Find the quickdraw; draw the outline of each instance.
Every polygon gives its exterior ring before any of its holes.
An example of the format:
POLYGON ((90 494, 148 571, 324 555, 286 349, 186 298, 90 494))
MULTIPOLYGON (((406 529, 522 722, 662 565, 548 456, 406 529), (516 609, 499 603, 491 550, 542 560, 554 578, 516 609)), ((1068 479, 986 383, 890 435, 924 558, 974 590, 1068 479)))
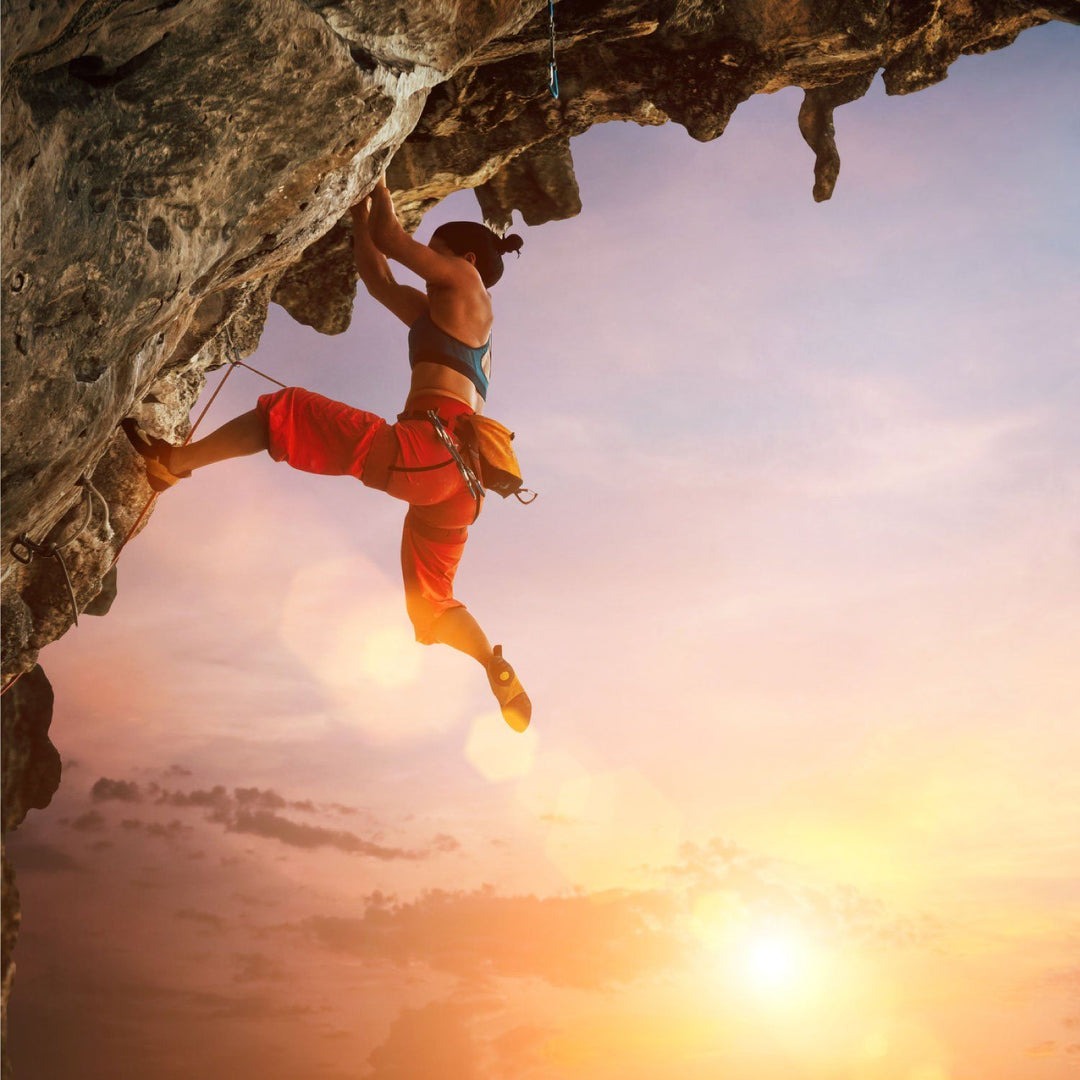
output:
POLYGON ((87 475, 77 480, 77 485, 82 488, 82 494, 86 507, 85 514, 79 527, 67 538, 57 543, 35 542, 25 533, 18 535, 12 542, 9 548, 10 555, 22 565, 28 565, 36 558, 55 559, 60 565, 69 597, 74 625, 78 627, 78 607, 70 576, 62 552, 74 543, 88 528, 93 518, 94 498, 100 502, 103 509, 105 531, 110 532, 111 526, 108 504, 87 475))
POLYGON ((554 0, 549 0, 550 59, 549 63, 548 86, 553 98, 559 99, 559 85, 556 55, 554 0))
POLYGON ((51 545, 37 544, 24 534, 20 534, 11 544, 9 549, 10 553, 15 560, 24 565, 30 564, 34 558, 48 558, 55 559, 59 562, 69 597, 74 625, 78 627, 78 606, 68 570, 59 547, 51 545))
POLYGON ((429 410, 425 414, 431 423, 440 441, 447 450, 462 476, 470 493, 479 505, 483 497, 483 488, 477 476, 469 464, 465 461, 458 448, 443 424, 441 419, 435 410, 429 410))

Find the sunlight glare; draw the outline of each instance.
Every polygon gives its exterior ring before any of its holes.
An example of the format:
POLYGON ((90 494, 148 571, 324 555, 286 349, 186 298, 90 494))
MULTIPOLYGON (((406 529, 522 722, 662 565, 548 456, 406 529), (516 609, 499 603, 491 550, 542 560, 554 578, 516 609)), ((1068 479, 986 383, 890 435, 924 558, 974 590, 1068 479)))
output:
POLYGON ((759 925, 747 928, 736 949, 735 962, 740 980, 770 1005, 807 1004, 821 992, 832 988, 827 984, 832 980, 826 977, 826 969, 834 966, 821 948, 798 927, 783 925, 759 925))
POLYGON ((401 626, 377 626, 364 635, 359 644, 359 668, 366 676, 380 685, 388 688, 406 685, 415 681, 419 675, 421 666, 421 653, 411 635, 401 626))
POLYGON ((465 664, 448 650, 426 651, 415 642, 402 603, 399 584, 388 579, 370 560, 357 556, 321 560, 307 565, 295 573, 283 601, 279 631, 283 642, 300 661, 314 681, 331 723, 348 724, 384 744, 407 741, 445 731, 459 720, 461 707, 477 688, 475 665, 465 664), (432 701, 427 680, 441 688, 437 701, 432 701))
POLYGON ((750 942, 744 957, 745 969, 754 984, 765 989, 776 989, 788 985, 799 976, 802 959, 797 943, 785 936, 762 936, 750 942))
POLYGON ((472 724, 464 750, 467 760, 483 776, 490 781, 497 782, 524 777, 530 772, 535 757, 537 737, 535 729, 531 728, 522 733, 516 733, 509 728, 498 711, 490 711, 476 717, 472 724))

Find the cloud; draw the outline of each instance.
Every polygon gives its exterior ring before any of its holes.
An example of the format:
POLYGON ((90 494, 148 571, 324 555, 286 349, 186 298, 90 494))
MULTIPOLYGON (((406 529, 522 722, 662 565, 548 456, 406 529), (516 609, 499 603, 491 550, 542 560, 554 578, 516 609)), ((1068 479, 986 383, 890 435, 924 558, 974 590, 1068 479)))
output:
MULTIPOLYGON (((91 797, 96 801, 142 802, 152 798, 154 805, 186 810, 206 811, 205 820, 232 833, 262 837, 304 850, 331 848, 347 854, 384 860, 417 860, 429 857, 434 852, 452 852, 460 847, 459 841, 447 834, 437 834, 427 852, 378 843, 350 831, 297 822, 276 812, 287 807, 303 813, 317 813, 320 809, 310 800, 290 800, 274 790, 255 787, 235 787, 231 791, 223 785, 185 790, 170 790, 151 783, 144 791, 133 781, 114 780, 102 777, 92 788, 91 797)), ((145 829, 148 836, 175 841, 193 829, 175 819, 167 824, 125 818, 121 825, 128 830, 145 829)), ((337 813, 358 813, 354 808, 333 803, 327 810, 337 813)), ((89 821, 83 828, 92 828, 90 815, 84 815, 89 821)), ((98 815, 96 819, 103 824, 105 820, 98 815)))
POLYGON ((95 810, 91 810, 73 819, 70 823, 70 827, 75 830, 85 832, 100 831, 105 828, 105 818, 101 813, 95 810))
POLYGON ((552 1029, 533 1025, 520 1025, 503 1032, 492 1041, 492 1046, 499 1058, 500 1074, 506 1076, 520 1076, 523 1068, 538 1060, 538 1051, 546 1039, 553 1033, 552 1029))
POLYGON ((455 998, 431 1002, 419 1008, 404 1008, 393 1022, 386 1039, 367 1057, 371 1070, 364 1080, 429 1080, 432 1076, 451 1080, 505 1080, 506 1076, 518 1080, 535 1075, 550 1075, 546 1069, 539 1073, 533 1071, 541 1063, 540 1050, 552 1033, 550 1029, 534 1025, 518 1025, 491 1037, 487 1036, 487 1015, 494 1011, 496 1003, 485 999, 462 1000, 455 998))
POLYGON ((316 1011, 312 1006, 289 1004, 259 995, 249 995, 238 997, 209 992, 197 992, 184 995, 198 1012, 211 1019, 244 1020, 261 1020, 292 1019, 309 1015, 316 1011))
POLYGON ((155 822, 146 824, 146 835, 168 841, 176 841, 186 834, 194 832, 193 827, 185 825, 179 820, 175 819, 167 823, 155 822))
MULTIPOLYGON (((321 807, 310 799, 290 800, 275 790, 241 786, 229 790, 223 785, 185 790, 164 788, 154 782, 143 788, 137 782, 102 777, 92 786, 91 797, 94 802, 116 801, 129 803, 150 802, 157 806, 204 812, 204 820, 229 832, 261 837, 304 850, 330 848, 346 854, 383 860, 417 860, 460 849, 459 841, 445 833, 436 835, 426 851, 380 843, 351 831, 298 822, 277 812, 286 808, 305 814, 331 813, 355 815, 361 812, 357 808, 336 803, 321 807)), ((125 818, 120 825, 127 831, 143 830, 148 836, 174 841, 195 830, 176 819, 167 823, 125 818)), ((71 826, 86 831, 104 827, 105 818, 91 810, 71 826)), ((189 771, 176 767, 168 769, 165 775, 186 775, 189 771)))
POLYGON ((387 1039, 372 1051, 368 1059, 372 1069, 367 1080, 428 1080, 432 1077, 439 1077, 443 1080, 481 1080, 483 1074, 480 1069, 478 1052, 470 1031, 468 1021, 473 1009, 459 1002, 434 1002, 417 1009, 405 1009, 392 1024, 387 1039))
POLYGON ((670 965, 682 955, 683 944, 670 926, 675 910, 673 899, 654 892, 618 892, 560 897, 499 896, 489 887, 472 892, 429 891, 414 902, 396 904, 372 896, 361 918, 314 916, 300 923, 300 930, 331 951, 406 965, 417 962, 463 977, 477 978, 489 975, 541 978, 553 985, 592 988, 627 982, 670 965))
POLYGON ((163 790, 157 797, 156 802, 160 805, 167 805, 180 808, 190 807, 215 810, 221 813, 227 813, 235 803, 235 799, 231 797, 224 786, 219 785, 209 790, 196 789, 188 792, 163 790))
POLYGON ((413 860, 424 857, 423 853, 400 848, 387 847, 359 837, 354 833, 303 824, 266 810, 252 811, 240 810, 227 825, 228 831, 270 838, 292 846, 304 849, 331 847, 351 855, 359 855, 384 860, 406 859, 413 860))
POLYGON ((284 981, 285 976, 279 965, 269 957, 261 953, 236 953, 233 958, 236 966, 236 971, 233 977, 233 982, 257 982, 261 981, 278 982, 284 981))
POLYGON ((740 867, 757 870, 767 865, 768 860, 755 856, 734 842, 720 837, 714 837, 704 844, 684 843, 679 850, 681 862, 664 868, 667 873, 676 877, 686 877, 701 885, 715 884, 720 874, 726 874, 740 867))
POLYGON ((1048 975, 1045 980, 1053 987, 1064 990, 1068 993, 1080 996, 1080 965, 1057 969, 1048 975))
POLYGON ((1057 1043, 1053 1041, 1045 1041, 1040 1043, 1030 1046, 1025 1049, 1025 1056, 1032 1058, 1045 1058, 1057 1055, 1058 1048, 1057 1043))
POLYGON ((234 788, 234 797, 237 804, 244 808, 256 808, 272 810, 282 809, 288 805, 287 800, 272 790, 261 790, 255 786, 250 788, 234 788))
POLYGON ((136 782, 120 780, 113 780, 102 776, 91 788, 91 799, 96 802, 112 801, 131 802, 139 802, 143 797, 139 786, 136 782))
POLYGON ((703 845, 686 844, 680 849, 681 863, 663 868, 667 875, 687 883, 690 900, 707 894, 733 901, 756 916, 792 918, 823 939, 872 942, 897 946, 926 946, 941 932, 936 920, 924 915, 900 915, 891 911, 884 902, 849 885, 812 886, 798 880, 796 869, 785 863, 757 855, 728 840, 715 837, 703 845))
POLYGON ((216 931, 222 931, 226 925, 226 920, 216 914, 188 908, 175 911, 174 917, 179 920, 192 922, 216 931))

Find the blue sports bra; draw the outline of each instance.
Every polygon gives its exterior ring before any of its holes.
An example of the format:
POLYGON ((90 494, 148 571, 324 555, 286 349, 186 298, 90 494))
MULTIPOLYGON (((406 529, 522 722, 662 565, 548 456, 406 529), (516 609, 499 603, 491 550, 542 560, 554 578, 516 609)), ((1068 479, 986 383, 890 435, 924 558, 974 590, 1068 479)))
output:
POLYGON ((425 311, 410 328, 408 337, 410 368, 414 368, 420 362, 440 364, 458 372, 470 380, 476 388, 481 398, 486 400, 491 362, 491 339, 483 346, 476 348, 468 346, 435 325, 429 313, 425 311))

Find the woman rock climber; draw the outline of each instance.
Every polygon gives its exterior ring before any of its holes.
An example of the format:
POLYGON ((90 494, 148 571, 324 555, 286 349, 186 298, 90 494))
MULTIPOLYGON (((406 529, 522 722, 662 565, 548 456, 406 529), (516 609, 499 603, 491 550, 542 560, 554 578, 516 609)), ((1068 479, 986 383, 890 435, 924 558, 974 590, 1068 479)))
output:
POLYGON ((502 253, 521 249, 520 237, 501 238, 481 224, 455 221, 438 227, 428 246, 411 239, 398 221, 388 189, 382 179, 372 193, 352 208, 355 265, 368 292, 408 326, 411 382, 404 410, 395 423, 295 386, 259 397, 256 407, 189 445, 176 447, 145 435, 129 419, 123 429, 146 461, 148 479, 155 490, 163 490, 192 471, 223 460, 262 451, 301 470, 326 475, 351 475, 410 504, 403 528, 401 555, 407 610, 419 642, 447 644, 482 663, 505 720, 515 731, 525 731, 531 716, 531 703, 514 671, 465 606, 453 595, 453 583, 470 525, 479 513, 482 495, 473 493, 440 439, 428 412, 432 410, 450 433, 461 416, 482 411, 490 377, 492 308, 489 290, 503 274, 502 253), (396 282, 386 258, 390 257, 424 278, 427 293, 396 282))

